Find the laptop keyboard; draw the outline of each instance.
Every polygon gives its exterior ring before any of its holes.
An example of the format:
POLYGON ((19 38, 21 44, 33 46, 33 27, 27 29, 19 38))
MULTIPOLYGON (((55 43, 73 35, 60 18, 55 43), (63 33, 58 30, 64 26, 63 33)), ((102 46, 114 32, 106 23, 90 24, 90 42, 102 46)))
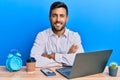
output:
POLYGON ((66 75, 70 75, 70 74, 72 67, 67 67, 65 68, 60 68, 59 71, 66 75))
POLYGON ((70 75, 70 71, 66 71, 68 72, 63 72, 63 74, 68 75, 70 75))
POLYGON ((70 72, 72 68, 73 67, 65 67, 67 68, 63 68, 59 69, 63 72, 67 72, 65 71, 70 72))

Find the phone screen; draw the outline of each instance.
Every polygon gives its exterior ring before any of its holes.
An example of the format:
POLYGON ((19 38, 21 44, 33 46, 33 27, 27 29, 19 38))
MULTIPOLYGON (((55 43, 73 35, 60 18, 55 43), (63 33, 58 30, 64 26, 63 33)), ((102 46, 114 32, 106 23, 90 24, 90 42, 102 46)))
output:
POLYGON ((56 75, 55 72, 54 73, 51 69, 47 68, 42 68, 41 71, 42 72, 47 76, 52 76, 56 75))

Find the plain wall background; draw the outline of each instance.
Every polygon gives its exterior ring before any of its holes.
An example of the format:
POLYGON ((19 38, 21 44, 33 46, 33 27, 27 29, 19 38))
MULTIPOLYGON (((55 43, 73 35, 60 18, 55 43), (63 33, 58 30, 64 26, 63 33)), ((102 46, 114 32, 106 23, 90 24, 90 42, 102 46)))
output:
MULTIPOLYGON (((84 47, 85 52, 91 51, 95 51, 109 49, 113 49, 113 52, 110 59, 108 64, 112 61, 117 62, 120 66, 120 59, 119 61, 120 55, 120 0, 60 0, 64 2, 68 5, 69 13, 69 19, 67 24, 67 28, 72 29, 70 30, 76 31, 81 35, 83 47, 84 47)), ((30 51, 34 42, 36 36, 38 32, 48 28, 50 27, 49 18, 48 19, 49 13, 49 8, 52 3, 57 0, 9 0, 0 0, 0 65, 5 65, 5 63, 7 56, 11 49, 17 49, 21 52, 24 65, 25 65, 26 61, 30 54, 30 51)))

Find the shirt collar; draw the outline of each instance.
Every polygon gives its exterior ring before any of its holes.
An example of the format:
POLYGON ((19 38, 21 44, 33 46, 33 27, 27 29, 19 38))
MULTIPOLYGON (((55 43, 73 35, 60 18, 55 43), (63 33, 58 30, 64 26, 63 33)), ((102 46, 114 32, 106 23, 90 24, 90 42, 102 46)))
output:
MULTIPOLYGON (((53 36, 56 35, 52 30, 52 28, 50 28, 49 32, 49 36, 53 36)), ((63 36, 67 37, 68 35, 68 30, 69 29, 65 28, 65 32, 64 32, 63 36)))

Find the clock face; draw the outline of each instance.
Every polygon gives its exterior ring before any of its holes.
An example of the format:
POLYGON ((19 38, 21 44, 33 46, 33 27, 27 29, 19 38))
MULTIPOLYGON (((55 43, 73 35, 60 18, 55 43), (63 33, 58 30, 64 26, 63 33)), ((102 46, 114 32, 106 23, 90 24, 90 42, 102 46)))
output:
POLYGON ((18 57, 14 56, 14 58, 13 56, 9 62, 9 65, 12 71, 13 70, 19 70, 22 66, 22 61, 20 57, 18 57))

